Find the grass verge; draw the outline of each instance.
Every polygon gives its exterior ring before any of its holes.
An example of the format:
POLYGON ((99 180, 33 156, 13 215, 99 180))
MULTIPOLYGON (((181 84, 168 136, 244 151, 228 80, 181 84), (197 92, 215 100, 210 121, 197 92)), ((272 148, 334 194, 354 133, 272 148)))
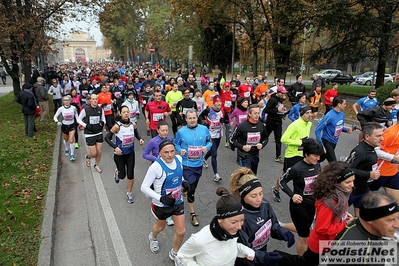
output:
MULTIPOLYGON (((0 196, 0 236, 1 240, 0 259, 0 265, 36 265, 41 239, 40 235, 48 183, 51 168, 56 126, 52 122, 42 123, 36 120, 38 131, 33 139, 25 136, 24 123, 21 106, 13 101, 13 94, 12 92, 0 98, 0 109, 2 113, 0 120, 0 168, 2 173, 0 177, 1 181, 0 196)), ((50 106, 50 115, 48 120, 52 121, 51 116, 53 110, 50 106)))

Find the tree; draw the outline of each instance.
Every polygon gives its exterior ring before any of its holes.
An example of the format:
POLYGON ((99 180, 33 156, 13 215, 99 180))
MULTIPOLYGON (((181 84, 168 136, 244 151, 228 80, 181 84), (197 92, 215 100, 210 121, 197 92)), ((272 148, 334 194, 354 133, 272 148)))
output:
POLYGON ((64 18, 68 16, 72 19, 79 20, 78 13, 85 7, 94 5, 94 3, 101 4, 101 1, 81 0, 62 0, 58 1, 48 0, 37 1, 27 0, 23 1, 19 0, 2 0, 0 3, 0 33, 0 57, 3 64, 13 81, 13 91, 16 98, 20 91, 20 64, 25 75, 25 82, 29 81, 31 74, 31 63, 36 54, 49 51, 55 39, 53 37, 59 32, 60 26, 64 18), (11 67, 6 63, 11 62, 11 67))
POLYGON ((399 1, 350 0, 352 1, 338 0, 333 3, 326 1, 319 1, 319 7, 323 11, 318 18, 316 25, 328 35, 328 45, 320 46, 312 56, 312 60, 324 57, 330 60, 335 57, 341 63, 353 64, 361 61, 367 58, 377 60, 377 72, 376 89, 384 84, 384 77, 386 64, 389 59, 391 52, 398 47, 398 42, 396 36, 399 29, 399 25, 397 20, 399 1))

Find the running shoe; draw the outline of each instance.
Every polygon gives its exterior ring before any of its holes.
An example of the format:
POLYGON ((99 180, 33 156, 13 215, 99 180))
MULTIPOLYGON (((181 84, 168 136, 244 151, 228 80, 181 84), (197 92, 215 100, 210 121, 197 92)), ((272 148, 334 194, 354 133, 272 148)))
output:
POLYGON ((215 182, 219 182, 221 179, 222 181, 222 179, 218 173, 217 173, 215 174, 214 175, 214 180, 215 182))
POLYGON ((65 156, 69 156, 69 150, 67 149, 65 149, 65 156))
POLYGON ((282 163, 284 162, 283 158, 279 157, 276 157, 275 160, 275 162, 282 163))
POLYGON ((169 227, 170 226, 174 225, 174 222, 171 216, 166 219, 166 223, 169 227))
POLYGON ((190 221, 193 226, 198 226, 199 224, 199 220, 198 222, 197 215, 195 213, 191 213, 190 216, 190 221))
POLYGON ((118 184, 120 180, 118 175, 119 173, 118 169, 116 168, 114 172, 114 177, 113 177, 116 184, 118 184))
POLYGON ((354 131, 358 129, 356 124, 352 124, 352 131, 354 131))
POLYGON ((150 131, 147 131, 147 136, 150 136, 150 131))
POLYGON ((94 169, 99 173, 102 173, 102 169, 97 165, 94 165, 94 169))
POLYGON ((204 168, 208 168, 209 166, 206 160, 203 161, 203 166, 204 168))
POLYGON ((89 159, 86 153, 85 158, 85 163, 87 167, 90 167, 90 157, 89 159))
POLYGON ((280 194, 278 190, 277 191, 273 185, 272 189, 272 193, 273 199, 277 202, 281 202, 280 194))
POLYGON ((229 147, 230 146, 228 141, 225 142, 225 147, 229 147))
POLYGON ((70 155, 70 161, 75 161, 75 159, 74 155, 70 155))
POLYGON ((75 143, 75 149, 79 149, 79 144, 77 143, 75 143))
POLYGON ((135 202, 135 200, 131 192, 127 192, 127 195, 126 195, 128 203, 131 204, 135 202))
POLYGON ((169 253, 169 255, 170 259, 174 261, 175 266, 183 266, 183 265, 182 261, 178 258, 176 253, 174 253, 173 247, 169 253))
POLYGON ((157 254, 159 251, 159 244, 157 239, 153 239, 152 234, 152 232, 150 232, 149 235, 150 248, 151 252, 157 254))

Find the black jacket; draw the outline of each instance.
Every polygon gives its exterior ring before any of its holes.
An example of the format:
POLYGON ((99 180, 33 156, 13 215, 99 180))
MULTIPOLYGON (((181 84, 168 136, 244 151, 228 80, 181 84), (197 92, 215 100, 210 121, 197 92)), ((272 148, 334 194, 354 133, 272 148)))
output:
POLYGON ((281 122, 284 114, 284 112, 280 112, 278 111, 278 107, 281 103, 282 105, 284 100, 283 98, 279 98, 276 94, 273 94, 267 104, 263 111, 264 112, 268 114, 267 119, 267 121, 281 122))
POLYGON ((16 101, 20 104, 22 105, 21 112, 25 115, 34 115, 36 110, 36 101, 34 96, 33 93, 30 93, 25 91, 21 91, 18 96, 16 101))
POLYGON ((296 82, 297 83, 292 84, 288 90, 287 91, 287 92, 289 99, 290 102, 298 102, 298 100, 296 96, 297 93, 306 93, 306 89, 304 85, 304 84, 296 82))
POLYGON ((357 118, 363 127, 365 123, 374 121, 381 124, 385 125, 388 121, 390 117, 391 113, 383 108, 382 106, 376 106, 376 107, 361 111, 357 114, 357 118))
POLYGON ((262 122, 258 122, 256 125, 251 123, 247 120, 239 124, 231 136, 230 141, 231 145, 237 148, 237 155, 242 158, 246 158, 250 156, 259 154, 258 148, 254 145, 252 145, 251 149, 248 153, 242 149, 244 145, 247 145, 248 133, 255 133, 259 132, 260 136, 260 143, 262 144, 262 148, 264 148, 268 142, 268 137, 267 132, 262 122))

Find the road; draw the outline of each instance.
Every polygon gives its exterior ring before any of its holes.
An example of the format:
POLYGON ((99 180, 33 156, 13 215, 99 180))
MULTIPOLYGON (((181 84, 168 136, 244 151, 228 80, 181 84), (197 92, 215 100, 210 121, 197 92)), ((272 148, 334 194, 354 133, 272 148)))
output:
MULTIPOLYGON (((173 227, 167 227, 159 236, 160 254, 152 254, 149 249, 148 235, 154 222, 150 209, 150 199, 146 198, 140 190, 140 186, 149 164, 141 156, 143 149, 135 141, 136 157, 135 182, 133 193, 136 200, 135 204, 128 204, 125 196, 126 190, 125 181, 115 184, 113 180, 114 165, 112 149, 104 142, 103 155, 100 165, 104 173, 99 174, 84 165, 84 157, 86 150, 81 132, 79 132, 81 149, 76 150, 76 163, 71 163, 66 156, 61 155, 61 162, 62 166, 59 178, 58 203, 56 213, 54 255, 54 265, 173 265, 167 254, 172 247, 173 227)), ((223 186, 229 189, 229 177, 238 166, 235 162, 236 154, 224 146, 220 146, 218 153, 218 164, 219 172, 223 180, 218 183, 213 182, 212 168, 204 169, 196 194, 196 210, 200 223, 199 227, 193 227, 188 220, 188 205, 185 206, 186 216, 186 230, 185 241, 191 234, 196 232, 209 223, 216 213, 215 205, 218 197, 215 193, 217 186, 223 186)), ((289 198, 283 193, 281 203, 274 202, 271 195, 271 188, 282 169, 282 164, 274 162, 274 145, 272 135, 268 144, 261 152, 261 159, 258 176, 262 182, 265 197, 272 205, 280 222, 290 222, 290 216, 288 210, 289 198)), ((357 133, 350 135, 343 133, 337 146, 336 153, 338 158, 342 155, 347 155, 356 144, 358 138, 357 133)), ((287 248, 285 242, 272 239, 269 245, 268 250, 278 249, 295 254, 295 245, 291 248, 287 248)), ((140 132, 144 132, 144 121, 141 116, 138 124, 140 132)), ((149 137, 143 136, 148 143, 149 137)), ((284 127, 289 125, 286 119, 284 127)))

